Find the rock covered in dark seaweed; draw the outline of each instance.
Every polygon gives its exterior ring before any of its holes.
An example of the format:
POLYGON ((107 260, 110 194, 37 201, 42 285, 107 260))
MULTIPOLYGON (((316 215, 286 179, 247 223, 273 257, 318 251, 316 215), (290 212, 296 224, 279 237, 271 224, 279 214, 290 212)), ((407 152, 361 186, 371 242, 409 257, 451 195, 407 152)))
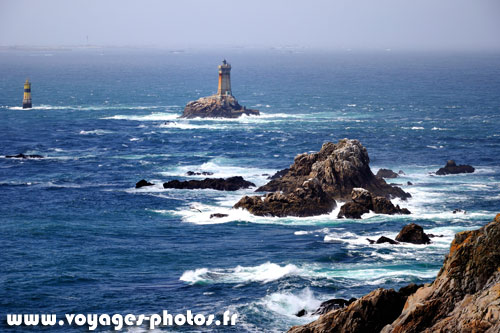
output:
POLYGON ((465 173, 473 173, 475 170, 472 166, 468 165, 457 165, 455 161, 453 160, 448 160, 446 165, 445 166, 445 167, 439 169, 436 173, 436 175, 458 174, 465 173))
POLYGON ((163 184, 163 188, 186 189, 212 189, 224 191, 235 191, 241 189, 245 189, 256 185, 251 182, 245 180, 240 176, 235 176, 224 179, 225 178, 206 178, 203 180, 190 180, 186 181, 172 180, 163 184))

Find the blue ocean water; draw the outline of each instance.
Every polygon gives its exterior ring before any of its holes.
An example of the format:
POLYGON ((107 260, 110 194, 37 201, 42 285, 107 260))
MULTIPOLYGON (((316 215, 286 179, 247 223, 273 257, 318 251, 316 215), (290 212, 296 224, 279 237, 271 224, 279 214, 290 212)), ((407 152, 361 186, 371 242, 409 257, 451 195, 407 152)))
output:
MULTIPOLYGON (((279 50, 169 53, 165 51, 96 49, 67 51, 11 51, 0 53, 0 155, 41 154, 47 158, 28 160, 0 158, 0 252, 2 256, 0 299, 0 319, 4 322, 6 313, 157 313, 164 309, 176 314, 188 310, 206 314, 230 311, 239 314, 236 328, 174 328, 181 331, 200 330, 264 332, 284 331, 291 326, 312 321, 315 317, 297 318, 294 314, 302 309, 313 310, 320 302, 335 297, 358 297, 378 287, 398 288, 411 282, 427 283, 436 276, 455 233, 485 225, 500 209, 500 55, 467 54, 329 53, 292 53, 279 50), (389 168, 406 174, 392 181, 413 195, 407 202, 395 201, 413 212, 408 216, 365 215, 362 220, 336 219, 336 213, 308 218, 263 218, 230 208, 241 196, 252 193, 253 189, 230 192, 162 189, 161 182, 173 179, 188 179, 186 171, 212 171, 216 177, 239 175, 259 185, 266 183, 268 175, 291 164, 298 153, 316 151, 326 142, 346 138, 358 139, 368 148, 372 169, 389 168), (261 110, 262 116, 236 119, 177 120, 187 102, 216 92, 217 66, 225 56, 232 65, 233 92, 241 104, 261 110), (429 245, 369 245, 365 238, 394 237, 405 223, 420 223, 427 232, 444 235, 429 245), (475 174, 448 176, 431 175, 449 159, 476 167, 475 174), (33 110, 21 110, 23 82, 28 76, 32 82, 33 110), (144 178, 159 185, 135 190, 135 182, 144 178), (230 215, 221 219, 208 218, 215 211, 230 215), (456 208, 466 210, 468 214, 452 214, 456 208)), ((75 331, 74 327, 57 327, 57 331, 75 331)))

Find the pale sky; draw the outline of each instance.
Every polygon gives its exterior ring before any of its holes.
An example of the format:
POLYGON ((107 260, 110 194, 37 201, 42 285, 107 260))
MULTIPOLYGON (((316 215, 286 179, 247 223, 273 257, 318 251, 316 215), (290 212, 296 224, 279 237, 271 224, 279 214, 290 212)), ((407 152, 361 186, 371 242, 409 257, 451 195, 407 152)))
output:
POLYGON ((332 50, 352 49, 467 50, 500 50, 500 0, 311 0, 307 1, 289 0, 162 0, 0 0, 0 46, 19 45, 53 46, 60 45, 85 45, 87 36, 90 44, 117 46, 151 46, 171 48, 212 48, 224 46, 233 47, 280 47, 289 46, 332 50))

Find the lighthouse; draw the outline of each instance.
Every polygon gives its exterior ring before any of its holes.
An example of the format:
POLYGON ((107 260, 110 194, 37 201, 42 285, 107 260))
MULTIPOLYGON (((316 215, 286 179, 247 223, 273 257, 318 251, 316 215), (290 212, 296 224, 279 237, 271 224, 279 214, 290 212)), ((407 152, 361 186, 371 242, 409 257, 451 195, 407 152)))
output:
POLYGON ((31 84, 28 79, 27 79, 24 85, 24 90, 23 105, 23 109, 28 108, 32 108, 31 88, 31 84))
POLYGON ((219 75, 218 90, 217 94, 219 97, 228 96, 232 96, 231 87, 230 73, 231 69, 231 65, 224 59, 221 65, 218 66, 219 71, 219 75))

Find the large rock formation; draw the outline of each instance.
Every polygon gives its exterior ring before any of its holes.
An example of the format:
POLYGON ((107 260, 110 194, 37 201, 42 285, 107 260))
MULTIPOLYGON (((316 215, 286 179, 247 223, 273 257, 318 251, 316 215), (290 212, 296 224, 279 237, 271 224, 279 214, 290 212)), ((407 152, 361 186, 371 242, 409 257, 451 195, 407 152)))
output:
POLYGON ((396 237, 396 241, 417 244, 429 244, 430 240, 429 236, 425 233, 422 227, 414 223, 407 224, 403 228, 396 237))
POLYGON ((439 273, 434 282, 419 288, 411 287, 398 291, 378 289, 361 298, 345 308, 328 312, 309 324, 291 328, 289 332, 297 333, 302 332, 313 333, 344 332, 423 333, 440 332, 500 332, 500 241, 500 213, 492 222, 478 230, 461 232, 456 235, 439 273))
POLYGON ((212 189, 224 191, 234 191, 251 187, 256 185, 255 184, 245 180, 240 176, 236 176, 234 177, 230 177, 225 179, 221 178, 206 178, 203 180, 194 180, 184 181, 174 180, 164 183, 163 186, 164 188, 185 189, 212 189))
POLYGON ((374 196, 368 191, 362 188, 356 188, 352 190, 351 195, 352 201, 346 203, 342 206, 338 215, 338 218, 349 218, 360 219, 362 215, 371 211, 372 211, 378 214, 387 214, 391 215, 398 214, 408 214, 412 213, 408 209, 399 207, 399 205, 394 206, 387 198, 379 196, 374 196))
POLYGON ((411 196, 398 187, 389 185, 382 179, 376 178, 369 167, 369 157, 366 148, 357 140, 342 139, 336 144, 329 142, 324 144, 319 152, 310 154, 305 153, 296 156, 294 162, 290 167, 289 171, 282 177, 272 180, 265 185, 260 187, 256 191, 268 192, 279 191, 287 193, 292 191, 299 186, 306 180, 312 178, 317 178, 325 192, 334 199, 351 199, 351 193, 354 188, 363 188, 378 196, 407 198, 411 196))
POLYGON ((475 170, 472 166, 468 165, 456 165, 456 162, 453 160, 448 160, 446 165, 445 166, 445 167, 439 169, 436 173, 438 175, 456 174, 465 173, 473 173, 475 170))
POLYGON ((263 198, 256 196, 251 197, 247 196, 243 197, 234 207, 247 209, 252 214, 260 216, 276 216, 280 217, 289 216, 296 216, 301 217, 324 214, 331 212, 336 206, 336 201, 325 193, 316 178, 311 178, 298 187, 292 192, 284 194, 279 192, 269 193, 263 198))
POLYGON ((240 105, 234 97, 230 95, 225 96, 215 95, 203 97, 195 101, 189 102, 185 107, 183 114, 180 118, 237 118, 244 114, 249 115, 258 115, 260 114, 258 110, 248 109, 245 107, 240 105))
POLYGON ((407 198, 411 196, 399 188, 388 184, 382 179, 376 178, 370 169, 368 153, 358 140, 343 139, 336 144, 329 142, 324 144, 319 152, 310 154, 305 153, 296 156, 294 162, 287 171, 279 174, 277 178, 273 179, 265 185, 258 188, 256 192, 274 192, 267 195, 263 200, 258 196, 242 198, 235 206, 235 208, 244 208, 257 215, 284 216, 288 215, 305 216, 324 214, 329 212, 336 207, 335 199, 350 200, 353 188, 363 187, 378 196, 407 198), (309 187, 305 189, 305 184, 315 184, 313 189, 309 187))

